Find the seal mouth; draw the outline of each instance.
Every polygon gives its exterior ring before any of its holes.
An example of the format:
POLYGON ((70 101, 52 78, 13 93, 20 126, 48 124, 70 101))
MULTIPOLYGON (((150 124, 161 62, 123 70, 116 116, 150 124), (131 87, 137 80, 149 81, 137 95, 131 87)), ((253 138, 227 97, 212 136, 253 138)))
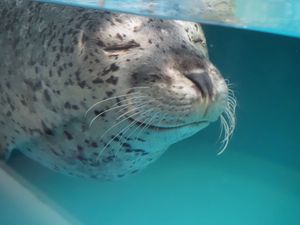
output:
POLYGON ((129 117, 128 120, 135 123, 136 126, 142 126, 147 127, 147 129, 158 131, 164 131, 177 129, 189 127, 194 126, 192 127, 197 126, 205 124, 209 124, 209 121, 206 120, 195 122, 182 125, 165 127, 163 126, 151 125, 141 122, 129 117))

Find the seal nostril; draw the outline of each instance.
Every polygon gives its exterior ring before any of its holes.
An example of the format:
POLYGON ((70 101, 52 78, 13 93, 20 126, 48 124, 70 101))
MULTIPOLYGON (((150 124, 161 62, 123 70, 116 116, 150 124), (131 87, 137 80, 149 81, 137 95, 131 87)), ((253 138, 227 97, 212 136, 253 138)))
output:
POLYGON ((201 93, 203 97, 207 97, 212 98, 213 94, 213 85, 212 81, 209 76, 207 72, 204 72, 200 73, 191 73, 186 76, 189 79, 195 84, 201 93))

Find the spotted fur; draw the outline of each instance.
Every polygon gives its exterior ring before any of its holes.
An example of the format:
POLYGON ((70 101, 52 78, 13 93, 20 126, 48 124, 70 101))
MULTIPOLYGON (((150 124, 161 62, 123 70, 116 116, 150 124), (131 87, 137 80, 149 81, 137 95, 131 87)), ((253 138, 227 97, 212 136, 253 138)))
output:
POLYGON ((0 149, 8 156, 12 150, 18 149, 29 157, 54 170, 70 175, 100 179, 119 179, 138 172, 154 161, 172 144, 194 134, 218 118, 228 105, 228 89, 218 70, 209 62, 204 35, 199 25, 191 22, 169 21, 72 7, 38 3, 27 0, 21 1, 5 0, 0 2, 0 72, 1 76, 0 89, 0 149), (200 81, 189 74, 208 73, 206 80, 200 81))

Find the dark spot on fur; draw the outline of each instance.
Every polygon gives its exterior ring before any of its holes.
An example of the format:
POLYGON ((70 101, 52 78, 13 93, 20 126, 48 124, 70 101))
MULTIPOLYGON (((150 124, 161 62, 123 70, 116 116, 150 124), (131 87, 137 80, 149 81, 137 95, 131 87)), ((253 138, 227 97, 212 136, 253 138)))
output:
POLYGON ((44 133, 47 135, 53 136, 54 134, 54 133, 51 129, 47 127, 45 123, 43 121, 41 122, 44 133))
POLYGON ((59 61, 61 56, 60 55, 58 52, 55 59, 55 61, 59 62, 57 61, 59 61))
POLYGON ((102 111, 95 110, 94 113, 96 116, 100 114, 101 112, 102 111))
POLYGON ((111 91, 107 91, 106 93, 107 97, 111 97, 113 94, 113 92, 111 91))
POLYGON ((117 33, 116 37, 122 41, 123 41, 123 38, 121 34, 119 33, 117 33))
POLYGON ((93 148, 97 148, 98 146, 96 142, 92 142, 91 145, 93 148))
POLYGON ((119 69, 119 65, 118 67, 115 63, 112 63, 108 69, 104 69, 103 74, 102 72, 102 76, 104 76, 110 72, 114 72, 118 70, 119 69))
POLYGON ((23 104, 21 105, 27 106, 27 103, 25 99, 22 99, 20 102, 23 104))
POLYGON ((92 83, 97 84, 105 82, 102 80, 103 79, 97 78, 93 80, 92 83))
POLYGON ((34 91, 40 90, 42 88, 42 84, 41 80, 25 79, 24 78, 24 83, 28 86, 34 91))
POLYGON ((82 44, 86 44, 84 43, 88 40, 88 36, 83 33, 81 40, 82 44))
POLYGON ((140 170, 134 170, 130 173, 133 174, 134 174, 138 172, 140 170))
POLYGON ((7 80, 6 82, 6 86, 9 90, 11 87, 11 86, 9 82, 7 80))
POLYGON ((68 131, 64 131, 64 134, 68 140, 72 140, 73 138, 73 137, 68 131))
POLYGON ((106 80, 106 82, 111 84, 116 85, 118 82, 118 77, 111 76, 111 77, 106 80))
POLYGON ((105 113, 103 113, 104 111, 103 110, 99 111, 100 110, 95 110, 94 113, 96 116, 98 115, 102 116, 100 117, 105 117, 105 113), (102 115, 100 115, 100 114, 101 114, 102 115))
POLYGON ((134 152, 138 152, 142 153, 146 151, 142 149, 133 149, 134 152))
POLYGON ((79 81, 78 83, 78 87, 79 86, 82 88, 84 88, 86 84, 86 81, 79 81))
POLYGON ((81 155, 77 155, 76 158, 80 161, 86 161, 86 158, 85 157, 81 155))
POLYGON ((109 156, 103 159, 104 164, 105 163, 108 163, 114 160, 115 158, 116 157, 112 155, 110 156, 109 156))
POLYGON ((127 143, 124 143, 121 145, 125 148, 131 149, 131 145, 127 143))
POLYGON ((100 40, 99 39, 96 43, 96 45, 100 47, 104 47, 105 46, 103 42, 100 40))
POLYGON ((48 90, 44 90, 44 95, 45 99, 49 102, 51 102, 51 98, 49 94, 48 90))
POLYGON ((119 69, 119 65, 118 67, 114 62, 112 65, 111 63, 110 69, 113 73, 114 72, 118 70, 119 69))
POLYGON ((79 151, 83 151, 84 149, 82 146, 78 145, 77 146, 77 150, 79 151))
POLYGON ((145 140, 141 138, 137 138, 137 140, 141 142, 145 142, 145 140))
POLYGON ((71 104, 69 102, 65 102, 64 107, 64 108, 69 109, 71 109, 71 104))
POLYGON ((80 108, 76 105, 72 105, 72 109, 74 110, 78 110, 80 108))

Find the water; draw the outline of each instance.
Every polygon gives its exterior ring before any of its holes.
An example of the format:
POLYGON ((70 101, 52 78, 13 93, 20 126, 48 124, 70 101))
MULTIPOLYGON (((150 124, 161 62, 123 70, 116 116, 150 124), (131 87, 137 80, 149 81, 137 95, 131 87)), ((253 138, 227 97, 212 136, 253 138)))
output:
POLYGON ((97 9, 102 8, 114 11, 127 12, 143 15, 154 16, 164 18, 173 18, 228 26, 237 27, 243 29, 248 29, 286 35, 291 36, 300 37, 300 2, 297 0, 253 0, 249 1, 243 0, 187 0, 184 1, 178 0, 111 0, 107 1, 103 0, 90 0, 86 1, 80 0, 37 0, 37 1, 71 5, 97 9))
MULTIPOLYGON (((44 168, 21 155, 15 155, 10 162, 11 172, 21 180, 48 206, 62 216, 71 224, 106 225, 118 225, 122 224, 139 225, 259 225, 298 225, 300 212, 300 153, 299 132, 300 122, 298 118, 300 107, 299 97, 300 93, 299 83, 300 79, 300 39, 268 34, 206 25, 205 30, 210 48, 210 57, 222 72, 234 85, 239 104, 237 112, 238 124, 235 134, 226 152, 220 156, 216 156, 218 131, 218 124, 213 125, 193 137, 175 145, 167 151, 160 160, 138 175, 115 183, 102 183, 63 176, 44 168)), ((7 210, 11 202, 6 195, 0 194, 1 200, 0 206, 1 224, 13 224, 8 221, 26 222, 17 213, 7 210)))

